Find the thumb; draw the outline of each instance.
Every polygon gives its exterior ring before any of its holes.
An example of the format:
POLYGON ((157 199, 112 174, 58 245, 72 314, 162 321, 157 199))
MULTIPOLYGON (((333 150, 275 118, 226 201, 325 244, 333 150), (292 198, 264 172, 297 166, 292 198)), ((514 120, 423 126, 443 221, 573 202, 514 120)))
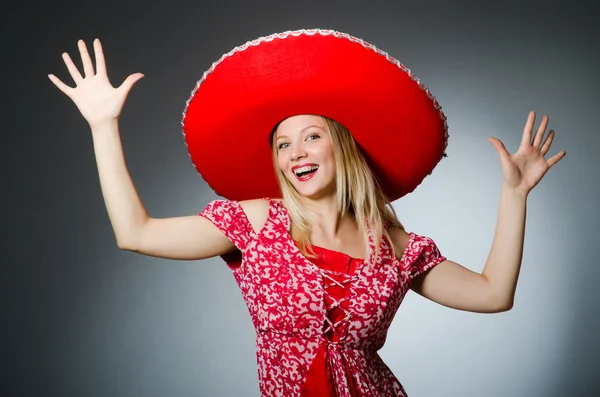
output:
POLYGON ((127 95, 135 83, 145 76, 141 73, 135 73, 127 77, 118 89, 118 90, 123 91, 124 94, 127 95))
POLYGON ((500 140, 494 137, 489 137, 488 140, 494 147, 496 150, 500 158, 504 157, 509 155, 509 154, 504 145, 500 140))

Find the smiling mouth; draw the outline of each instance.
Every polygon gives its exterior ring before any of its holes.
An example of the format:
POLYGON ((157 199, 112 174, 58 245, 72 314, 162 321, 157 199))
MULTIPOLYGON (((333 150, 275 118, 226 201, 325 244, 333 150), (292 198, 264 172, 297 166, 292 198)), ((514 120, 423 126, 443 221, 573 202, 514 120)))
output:
POLYGON ((298 180, 303 181, 310 179, 315 174, 319 167, 319 166, 315 165, 313 166, 306 166, 298 168, 293 171, 298 180))

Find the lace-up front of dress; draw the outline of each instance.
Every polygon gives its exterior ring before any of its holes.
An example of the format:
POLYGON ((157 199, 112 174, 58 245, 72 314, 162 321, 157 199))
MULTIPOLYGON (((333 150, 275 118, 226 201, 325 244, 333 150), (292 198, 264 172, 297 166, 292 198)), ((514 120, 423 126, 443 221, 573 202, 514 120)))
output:
POLYGON ((199 214, 212 221, 238 248, 239 252, 224 257, 240 288, 257 334, 256 342, 259 385, 262 396, 301 397, 389 397, 406 396, 403 387, 377 353, 384 344, 389 326, 413 279, 445 259, 431 239, 411 233, 408 245, 400 260, 394 257, 389 243, 385 240, 381 243, 379 256, 375 262, 373 238, 370 239, 369 254, 364 260, 350 257, 342 253, 315 246, 316 259, 303 256, 289 234, 290 219, 284 204, 277 200, 269 200, 269 217, 259 233, 254 231, 240 205, 235 201, 214 200, 199 214))
MULTIPOLYGON (((335 384, 344 383, 343 379, 348 379, 350 369, 345 365, 338 369, 339 363, 331 359, 336 356, 335 351, 344 346, 352 317, 352 311, 348 310, 350 301, 357 294, 351 290, 351 284, 359 278, 354 274, 357 269, 364 264, 364 260, 351 257, 345 254, 320 247, 312 246, 318 258, 310 258, 310 261, 318 267, 323 281, 324 305, 327 314, 324 319, 322 338, 322 344, 309 369, 306 381, 302 391, 301 397, 336 397, 335 384), (342 375, 342 379, 336 380, 336 375, 342 375)), ((348 384, 350 395, 354 397, 358 395, 353 384, 348 384)))
POLYGON ((336 344, 344 342, 349 323, 352 316, 351 312, 346 309, 346 304, 353 294, 345 294, 341 296, 332 292, 334 288, 342 289, 344 292, 349 291, 349 283, 356 280, 356 277, 341 274, 321 269, 321 274, 324 280, 323 285, 325 300, 325 305, 329 313, 325 318, 325 328, 323 332, 324 336, 328 342, 336 344))

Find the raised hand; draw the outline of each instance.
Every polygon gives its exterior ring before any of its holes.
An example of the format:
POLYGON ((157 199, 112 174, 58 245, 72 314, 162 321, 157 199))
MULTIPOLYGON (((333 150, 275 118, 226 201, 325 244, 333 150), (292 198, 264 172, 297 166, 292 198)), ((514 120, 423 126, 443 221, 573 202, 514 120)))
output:
POLYGON ((49 79, 64 93, 73 101, 92 129, 101 125, 112 122, 118 119, 129 91, 136 82, 144 76, 140 73, 135 73, 127 77, 123 83, 117 88, 113 87, 109 81, 106 71, 105 59, 100 41, 96 39, 93 44, 95 53, 96 69, 95 72, 90 55, 83 40, 79 40, 78 45, 83 65, 84 77, 80 72, 66 52, 62 54, 63 59, 71 76, 76 84, 74 88, 67 85, 55 76, 51 74, 48 75, 49 79))
POLYGON ((563 150, 546 160, 545 156, 549 150, 554 136, 554 131, 550 130, 546 138, 544 139, 545 132, 548 122, 548 117, 544 115, 532 141, 532 133, 535 120, 535 112, 531 111, 525 125, 521 143, 517 151, 511 155, 506 149, 504 145, 499 139, 492 137, 488 139, 495 148, 499 156, 501 164, 503 176, 503 182, 505 186, 516 190, 526 195, 536 186, 549 169, 565 156, 566 152, 563 150))

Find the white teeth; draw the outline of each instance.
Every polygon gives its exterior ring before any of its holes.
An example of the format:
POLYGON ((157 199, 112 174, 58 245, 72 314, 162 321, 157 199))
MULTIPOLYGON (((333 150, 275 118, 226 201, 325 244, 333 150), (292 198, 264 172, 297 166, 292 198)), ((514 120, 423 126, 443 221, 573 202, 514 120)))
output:
POLYGON ((318 169, 318 166, 305 166, 294 170, 294 173, 297 175, 308 172, 318 169))

